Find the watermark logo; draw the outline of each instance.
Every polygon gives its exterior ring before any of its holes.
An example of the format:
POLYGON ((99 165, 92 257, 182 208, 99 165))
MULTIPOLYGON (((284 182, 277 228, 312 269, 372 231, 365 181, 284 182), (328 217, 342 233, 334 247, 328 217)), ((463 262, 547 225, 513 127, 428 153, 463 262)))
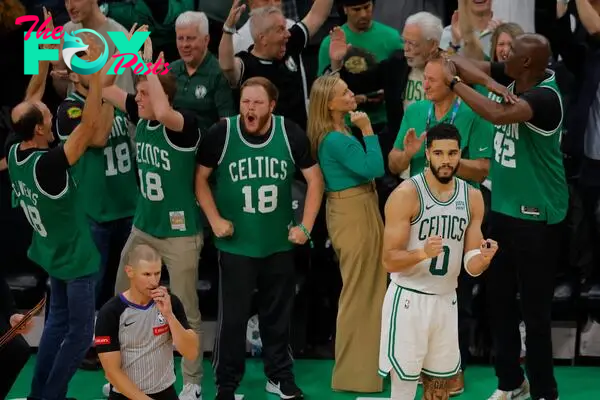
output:
POLYGON ((107 62, 109 53, 107 43, 103 36, 90 29, 81 29, 72 32, 72 34, 64 32, 64 41, 62 53, 64 61, 68 68, 78 74, 87 75, 99 71, 107 62), (79 33, 89 33, 97 37, 104 45, 104 50, 98 59, 88 62, 76 56, 76 53, 87 50, 89 46, 84 44, 81 38, 74 36, 79 33))
MULTIPOLYGON (((109 47, 104 37, 96 31, 89 29, 79 29, 71 33, 63 32, 63 26, 58 26, 51 31, 47 28, 52 18, 47 18, 36 31, 39 18, 33 15, 25 15, 16 19, 15 24, 20 25, 26 22, 34 22, 24 36, 24 48, 25 52, 24 75, 35 75, 39 73, 39 61, 59 61, 59 48, 44 48, 40 45, 59 45, 62 38, 63 42, 62 58, 67 66, 77 74, 86 75, 92 74, 102 69, 108 60, 109 54, 109 47), (90 61, 83 60, 75 54, 87 50, 89 46, 84 43, 82 39, 75 35, 82 33, 93 34, 104 46, 103 52, 96 60, 90 61)), ((169 71, 167 63, 145 63, 139 58, 138 53, 151 32, 135 32, 130 39, 124 32, 112 31, 107 33, 113 42, 119 54, 113 55, 116 60, 108 71, 109 75, 122 75, 128 68, 132 68, 135 75, 159 74, 165 74, 169 71)))

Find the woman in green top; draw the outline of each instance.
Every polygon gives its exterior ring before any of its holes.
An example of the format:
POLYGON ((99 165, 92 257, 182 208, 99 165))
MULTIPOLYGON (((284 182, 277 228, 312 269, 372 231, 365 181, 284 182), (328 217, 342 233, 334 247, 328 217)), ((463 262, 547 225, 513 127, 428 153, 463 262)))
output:
POLYGON ((332 388, 337 391, 347 391, 369 393, 383 391, 383 381, 377 375, 382 305, 386 290, 386 274, 381 261, 383 224, 378 204, 378 197, 374 187, 374 179, 384 175, 384 162, 380 146, 367 115, 361 112, 354 112, 357 106, 354 95, 348 88, 347 84, 335 74, 317 78, 311 90, 308 123, 308 132, 313 154, 318 160, 324 176, 327 194, 326 211, 327 228, 339 262, 343 285, 340 297, 337 323, 335 357, 336 362, 333 373, 332 388), (349 113, 352 123, 360 129, 364 137, 365 149, 343 121, 349 113))

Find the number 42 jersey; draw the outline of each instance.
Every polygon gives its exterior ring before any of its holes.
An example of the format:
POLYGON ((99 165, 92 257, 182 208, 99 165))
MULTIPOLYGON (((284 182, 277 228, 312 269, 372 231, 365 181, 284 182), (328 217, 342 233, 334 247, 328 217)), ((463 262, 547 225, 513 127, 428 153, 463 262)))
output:
POLYGON ((435 198, 427 184, 424 174, 422 173, 411 178, 418 194, 420 205, 420 211, 416 218, 411 221, 410 234, 407 250, 415 250, 424 248, 427 239, 432 236, 442 236, 443 249, 439 256, 426 259, 404 272, 391 273, 391 280, 399 286, 423 293, 441 295, 451 293, 456 289, 457 281, 462 265, 465 237, 470 220, 470 213, 468 193, 469 187, 468 183, 458 178, 454 178, 455 188, 454 193, 448 201, 442 202, 435 198))

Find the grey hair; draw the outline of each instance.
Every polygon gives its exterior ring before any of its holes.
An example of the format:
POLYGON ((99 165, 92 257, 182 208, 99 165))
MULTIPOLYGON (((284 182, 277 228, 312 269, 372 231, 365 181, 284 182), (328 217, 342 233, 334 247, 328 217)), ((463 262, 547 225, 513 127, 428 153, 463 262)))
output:
POLYGON ((434 15, 428 12, 419 12, 412 15, 407 18, 405 25, 415 25, 419 26, 422 32, 423 38, 426 40, 433 40, 439 43, 441 39, 444 28, 441 19, 434 15))
POLYGON ((129 253, 127 259, 127 264, 132 267, 137 267, 142 262, 151 262, 162 261, 160 256, 158 252, 152 247, 148 245, 144 244, 137 244, 129 253))
POLYGON ((250 31, 253 41, 256 42, 259 35, 265 32, 271 28, 267 20, 267 18, 274 14, 278 14, 283 15, 282 11, 279 7, 273 6, 268 6, 255 9, 250 13, 250 31))
POLYGON ((176 28, 193 25, 197 27, 199 35, 206 36, 209 32, 209 24, 207 16, 204 12, 190 11, 186 11, 178 16, 175 23, 176 28))

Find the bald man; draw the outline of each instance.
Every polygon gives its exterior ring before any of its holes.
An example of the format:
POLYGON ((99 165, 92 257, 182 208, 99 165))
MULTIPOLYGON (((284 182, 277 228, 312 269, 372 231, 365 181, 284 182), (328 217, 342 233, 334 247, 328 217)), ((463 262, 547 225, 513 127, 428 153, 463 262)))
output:
POLYGON ((511 55, 505 63, 473 63, 456 55, 446 62, 446 81, 450 88, 478 114, 495 124, 494 157, 492 168, 492 202, 489 222, 493 232, 489 235, 498 241, 500 249, 486 274, 491 284, 487 286, 488 303, 495 349, 495 367, 499 382, 497 391, 492 395, 492 399, 515 399, 554 400, 558 398, 558 391, 553 372, 553 361, 551 335, 551 307, 562 225, 568 206, 568 193, 560 145, 562 132, 563 110, 562 98, 556 82, 554 72, 546 69, 551 54, 548 42, 542 35, 526 34, 515 38, 511 55), (527 336, 526 346, 527 350, 526 365, 529 381, 525 377, 519 363, 521 344, 519 329, 520 312, 525 323, 527 336), (471 88, 466 83, 483 85, 498 95, 497 99, 488 99, 471 88), (517 290, 521 296, 517 302, 517 290))
POLYGON ((111 385, 108 396, 109 400, 137 399, 142 400, 179 400, 174 385, 175 381, 173 347, 186 359, 195 360, 198 356, 199 338, 189 324, 181 301, 160 284, 162 261, 158 251, 147 245, 141 244, 134 247, 129 253, 125 269, 129 280, 129 288, 111 299, 101 308, 97 319, 95 340, 96 346, 105 374, 111 385))

